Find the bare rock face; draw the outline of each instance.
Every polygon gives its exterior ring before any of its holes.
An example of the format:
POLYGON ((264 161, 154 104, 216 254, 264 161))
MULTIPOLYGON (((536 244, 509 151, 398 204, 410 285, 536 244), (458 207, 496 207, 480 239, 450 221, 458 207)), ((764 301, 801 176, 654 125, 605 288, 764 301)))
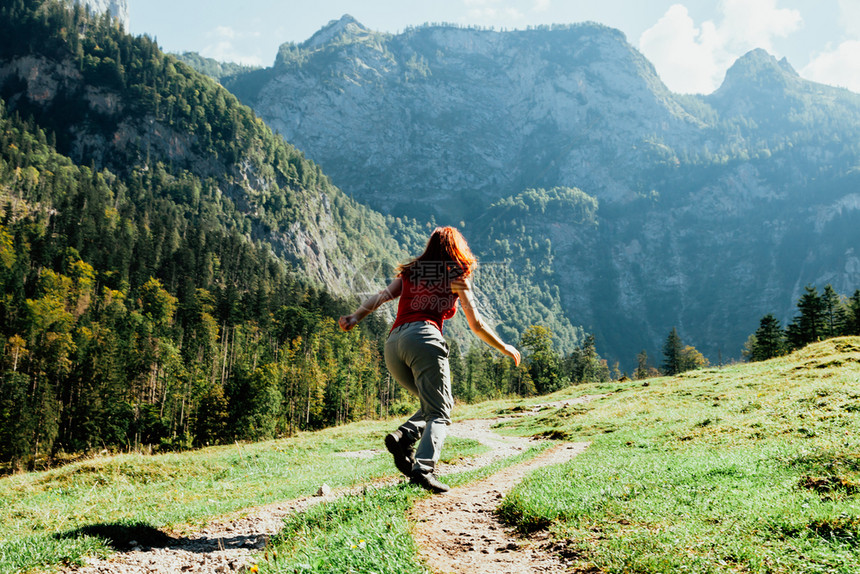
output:
POLYGON ((283 45, 272 68, 233 78, 224 84, 286 138, 321 166, 334 183, 357 199, 390 215, 464 224, 484 258, 506 255, 521 276, 542 276, 549 288, 526 298, 529 302, 556 294, 564 316, 596 335, 601 354, 630 368, 635 355, 644 348, 658 365, 663 342, 672 327, 713 361, 739 357, 742 344, 764 314, 773 312, 786 324, 795 314, 794 305, 805 284, 832 284, 838 292, 849 295, 860 286, 856 252, 860 152, 855 141, 860 129, 860 95, 803 80, 787 62, 756 49, 735 62, 720 89, 707 97, 671 94, 650 64, 618 31, 594 23, 505 32, 428 25, 395 35, 373 32, 347 16, 328 24, 305 43, 283 45), (530 209, 493 209, 501 201, 515 202, 524 189, 579 188, 599 201, 595 226, 571 225, 530 209))
POLYGON ((86 6, 92 11, 96 13, 110 12, 117 21, 122 24, 125 30, 129 30, 129 19, 128 0, 74 0, 86 6))
POLYGON ((334 181, 374 207, 385 212, 419 215, 431 204, 437 215, 451 215, 445 204, 465 196, 484 203, 517 193, 527 186, 577 185, 601 199, 626 200, 637 192, 625 176, 658 153, 661 139, 679 146, 699 122, 682 108, 657 77, 651 64, 628 44, 621 33, 598 25, 574 26, 553 31, 494 32, 446 27, 426 27, 395 36, 373 33, 347 16, 331 23, 300 46, 283 46, 269 81, 253 96, 253 108, 288 140, 317 160, 334 181), (652 143, 644 142, 645 134, 652 134, 652 143))

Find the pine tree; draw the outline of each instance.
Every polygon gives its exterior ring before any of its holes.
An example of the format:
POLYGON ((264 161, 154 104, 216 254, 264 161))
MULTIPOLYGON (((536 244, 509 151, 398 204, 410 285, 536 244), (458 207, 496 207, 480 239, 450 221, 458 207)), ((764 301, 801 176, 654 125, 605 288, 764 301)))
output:
POLYGON ((847 319, 847 315, 845 307, 842 301, 842 297, 833 289, 832 285, 828 284, 825 287, 822 297, 822 302, 825 321, 826 337, 830 338, 838 336, 844 333, 845 326, 847 319))
POLYGON ((650 376, 648 364, 648 356, 647 351, 643 349, 637 356, 637 367, 634 373, 634 379, 644 379, 650 376))
POLYGON ((787 334, 790 346, 794 349, 799 349, 808 344, 821 340, 826 332, 825 307, 816 287, 806 285, 804 293, 798 301, 797 307, 801 314, 794 318, 787 330, 787 334))
POLYGON ((528 351, 527 360, 531 376, 537 390, 541 394, 552 392, 560 388, 560 371, 559 358, 554 349, 552 341, 553 333, 545 327, 538 325, 532 325, 522 335, 520 345, 528 351))
POLYGON ((857 289, 849 299, 847 304, 848 310, 848 315, 844 331, 844 334, 849 335, 860 335, 860 289, 857 289))
POLYGON ((762 361, 785 354, 786 350, 785 334, 778 319, 772 314, 766 314, 760 321, 760 325, 755 334, 755 341, 752 347, 750 360, 755 361, 762 361))
POLYGON ((683 343, 675 327, 673 327, 665 342, 663 349, 664 356, 663 371, 665 375, 674 375, 682 372, 682 363, 683 343))
POLYGON ((600 358, 597 353, 594 335, 588 333, 580 346, 579 353, 582 369, 581 382, 596 382, 602 379, 600 358))

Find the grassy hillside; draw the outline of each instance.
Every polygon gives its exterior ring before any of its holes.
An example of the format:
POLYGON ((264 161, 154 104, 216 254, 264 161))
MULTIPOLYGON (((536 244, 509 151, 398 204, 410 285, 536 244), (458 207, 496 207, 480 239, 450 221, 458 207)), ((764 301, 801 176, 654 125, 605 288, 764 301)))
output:
MULTIPOLYGON (((503 501, 501 514, 525 532, 548 528, 582 563, 605 572, 793 572, 856 572, 860 559, 860 414, 860 337, 831 339, 785 357, 765 362, 691 372, 678 377, 574 387, 549 398, 490 402, 456 409, 459 418, 496 417, 526 404, 596 393, 604 396, 586 405, 546 410, 500 427, 500 432, 593 441, 588 451, 568 464, 535 472, 503 501)), ((384 454, 365 461, 333 457, 336 452, 376 448, 390 423, 364 422, 267 443, 218 447, 191 453, 144 457, 129 455, 88 460, 53 471, 0 479, 0 573, 79 559, 84 553, 107 554, 109 547, 89 525, 137 525, 145 530, 192 523, 242 508, 312 493, 323 481, 333 486, 359 483, 395 472, 384 454)), ((423 572, 410 541, 404 512, 421 493, 413 487, 392 486, 317 507, 291 521, 260 566, 260 571, 348 571, 423 572)), ((477 452, 475 444, 453 441, 445 452, 452 459, 477 452)), ((452 478, 452 485, 473 479, 474 474, 452 478)))
MULTIPOLYGON (((312 495, 325 483, 335 489, 398 474, 386 452, 368 459, 343 457, 338 453, 381 448, 384 435, 390 431, 391 422, 363 422, 281 440, 215 447, 179 454, 102 456, 72 464, 54 470, 6 477, 0 480, 0 573, 38 570, 59 564, 80 562, 83 555, 105 556, 114 548, 127 548, 130 539, 146 544, 156 544, 167 530, 190 528, 212 517, 263 504, 312 495)), ((471 456, 487 450, 473 441, 454 439, 446 448, 445 461, 471 456)))
POLYGON ((506 499, 500 512, 523 531, 548 528, 586 563, 604 572, 856 572, 860 561, 860 440, 860 337, 834 339, 808 347, 787 357, 719 370, 702 370, 675 377, 621 385, 609 396, 584 408, 553 410, 507 429, 512 432, 542 433, 550 431, 577 439, 593 439, 591 449, 570 464, 536 472, 506 499))

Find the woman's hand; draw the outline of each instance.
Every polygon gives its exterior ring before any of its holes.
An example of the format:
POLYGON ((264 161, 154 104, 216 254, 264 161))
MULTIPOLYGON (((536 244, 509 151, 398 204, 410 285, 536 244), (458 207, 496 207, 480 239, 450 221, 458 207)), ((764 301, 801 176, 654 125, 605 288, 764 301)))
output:
POLYGON ((519 366, 521 360, 521 356, 519 351, 513 345, 507 344, 505 346, 504 352, 514 360, 515 366, 519 366))
POLYGON ((340 328, 344 331, 349 331, 359 322, 354 313, 346 316, 341 316, 338 321, 340 328))

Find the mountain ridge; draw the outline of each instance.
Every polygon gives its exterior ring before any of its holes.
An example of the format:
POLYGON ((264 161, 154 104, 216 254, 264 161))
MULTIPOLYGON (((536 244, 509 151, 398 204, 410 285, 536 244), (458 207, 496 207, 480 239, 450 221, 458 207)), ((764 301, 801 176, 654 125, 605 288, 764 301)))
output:
MULTIPOLYGON (((844 193, 857 181, 852 169, 860 155, 860 95, 801 79, 788 62, 756 49, 738 59, 719 89, 707 97, 672 94, 658 77, 653 66, 616 30, 590 23, 503 32, 429 25, 394 34, 367 33, 357 40, 345 39, 305 50, 295 45, 283 46, 276 65, 252 76, 233 76, 224 84, 277 130, 319 162, 335 183, 361 201, 386 213, 464 224, 467 235, 486 208, 529 189, 576 188, 598 199, 597 227, 568 229, 563 244, 550 246, 553 276, 566 318, 597 334, 599 347, 628 366, 641 348, 659 356, 663 336, 673 327, 716 362, 719 357, 736 357, 756 318, 771 311, 787 321, 802 285, 830 280, 840 292, 851 292, 858 283, 849 242, 833 233, 858 217, 844 193), (809 240, 803 255, 793 255, 797 236, 809 240), (810 219, 827 222, 810 230, 810 219), (762 295, 744 296, 744 287, 762 295)), ((494 242, 504 238, 479 236, 479 253, 495 254, 494 242)), ((538 227, 537 244, 550 237, 538 227)))
MULTIPOLYGON (((421 250, 435 222, 382 215, 337 189, 320 167, 273 132, 224 88, 161 51, 149 37, 131 38, 105 18, 87 19, 78 8, 52 12, 50 23, 26 14, 25 27, 33 27, 28 36, 22 28, 8 27, 6 40, 0 44, 0 95, 9 105, 10 111, 32 119, 34 123, 54 135, 57 150, 76 163, 110 171, 125 179, 136 171, 151 172, 159 163, 172 176, 183 177, 188 174, 214 185, 235 212, 236 224, 248 241, 265 246, 299 272, 337 296, 361 297, 382 288, 398 262, 421 250), (87 33, 76 37, 69 31, 82 27, 87 33), (34 44, 31 39, 42 35, 44 40, 34 44)), ((552 318, 542 306, 526 305, 517 323, 506 328, 513 342, 534 321, 552 325, 560 337, 560 349, 570 351, 582 335, 560 313, 552 318)), ((464 320, 456 317, 446 334, 469 346, 464 320)), ((483 312, 491 322, 499 317, 492 306, 483 312)), ((383 309, 380 315, 390 318, 392 309, 383 309)), ((197 64, 209 62, 191 58, 197 64)))
POLYGON ((315 33, 311 38, 300 44, 300 48, 311 49, 339 40, 354 38, 360 34, 371 32, 350 15, 346 14, 337 20, 332 20, 325 26, 315 33))

